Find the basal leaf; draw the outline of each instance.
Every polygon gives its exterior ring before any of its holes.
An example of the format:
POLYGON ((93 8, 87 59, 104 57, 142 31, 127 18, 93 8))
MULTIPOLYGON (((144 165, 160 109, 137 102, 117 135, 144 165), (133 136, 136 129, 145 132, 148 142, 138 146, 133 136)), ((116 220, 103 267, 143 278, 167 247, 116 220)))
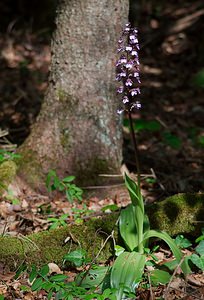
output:
MULTIPOLYGON (((132 251, 134 252, 125 252, 123 253, 117 258, 112 267, 110 280, 112 288, 116 288, 121 295, 122 297, 124 290, 125 292, 125 287, 129 288, 131 292, 135 292, 135 289, 139 283, 142 277, 144 270, 145 262, 146 258, 145 255, 132 251), (121 285, 123 288, 122 292, 121 290, 121 285)), ((116 298, 119 299, 123 299, 121 298, 116 298)))
POLYGON ((166 284, 170 281, 171 277, 171 276, 168 272, 161 270, 156 269, 152 271, 151 270, 150 277, 151 283, 154 285, 162 284, 166 284))
POLYGON ((135 217, 133 212, 132 205, 128 205, 126 208, 121 210, 119 221, 119 225, 120 233, 129 251, 133 251, 138 245, 138 237, 137 228, 135 222, 135 217))
MULTIPOLYGON (((167 243, 174 255, 179 264, 183 256, 182 253, 175 243, 174 241, 166 232, 162 232, 154 230, 150 230, 144 233, 144 240, 147 239, 154 237, 161 239, 165 242, 167 243)), ((191 270, 186 261, 185 259, 181 265, 182 270, 185 275, 189 274, 191 271, 191 270)))

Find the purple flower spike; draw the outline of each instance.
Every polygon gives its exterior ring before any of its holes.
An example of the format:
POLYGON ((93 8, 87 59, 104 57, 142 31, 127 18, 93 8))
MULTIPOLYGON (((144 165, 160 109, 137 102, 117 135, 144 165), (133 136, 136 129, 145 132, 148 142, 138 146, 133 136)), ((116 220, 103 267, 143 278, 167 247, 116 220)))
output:
POLYGON ((141 103, 138 101, 137 101, 131 105, 130 111, 135 108, 138 109, 142 108, 141 107, 141 103))
POLYGON ((119 94, 122 94, 124 90, 123 86, 120 86, 117 90, 118 95, 119 94))
POLYGON ((125 67, 128 69, 131 69, 133 67, 134 63, 133 61, 129 61, 126 65, 125 63, 125 67))
POLYGON ((118 114, 122 114, 124 111, 124 109, 118 109, 117 112, 118 114))
POLYGON ((129 98, 126 96, 124 96, 122 100, 123 103, 125 104, 129 102, 129 98))
POLYGON ((133 81, 131 79, 127 79, 125 83, 126 87, 131 86, 133 85, 133 81))
POLYGON ((141 103, 136 99, 140 94, 140 85, 141 81, 140 80, 139 61, 138 52, 140 48, 138 41, 138 35, 137 37, 138 32, 136 28, 132 28, 130 23, 127 23, 124 29, 121 37, 118 42, 119 46, 118 48, 118 52, 122 52, 122 54, 116 63, 116 80, 121 81, 122 85, 118 86, 117 93, 122 95, 122 107, 117 110, 120 115, 123 111, 131 111, 134 109, 141 109, 141 103))
POLYGON ((129 46, 129 45, 125 47, 125 50, 128 52, 132 51, 133 47, 132 49, 132 46, 129 46))

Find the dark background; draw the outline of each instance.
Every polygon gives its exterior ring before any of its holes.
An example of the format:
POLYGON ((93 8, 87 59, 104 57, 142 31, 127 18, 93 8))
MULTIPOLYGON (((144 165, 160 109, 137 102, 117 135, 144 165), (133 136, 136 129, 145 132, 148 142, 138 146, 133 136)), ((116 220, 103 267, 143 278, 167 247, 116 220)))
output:
MULTIPOLYGON (((141 66, 142 92, 141 98, 142 108, 138 113, 133 116, 139 144, 141 169, 143 173, 156 173, 157 183, 152 183, 152 189, 162 196, 184 191, 203 191, 204 137, 204 111, 202 71, 204 67, 204 6, 203 1, 132 1, 130 3, 130 20, 139 30, 139 38, 141 46, 140 57, 141 66)), ((28 0, 2 0, 0 4, 1 17, 0 22, 0 128, 8 130, 8 141, 19 146, 29 134, 31 126, 39 112, 46 88, 50 59, 50 40, 55 27, 54 22, 57 0, 28 0)), ((127 121, 124 116, 124 161, 131 171, 135 170, 133 151, 130 140, 127 121)))

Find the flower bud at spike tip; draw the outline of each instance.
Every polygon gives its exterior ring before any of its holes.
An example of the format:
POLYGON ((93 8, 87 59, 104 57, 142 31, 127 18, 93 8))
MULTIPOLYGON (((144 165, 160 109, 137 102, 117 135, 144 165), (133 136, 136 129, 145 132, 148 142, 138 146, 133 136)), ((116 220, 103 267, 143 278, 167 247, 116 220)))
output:
POLYGON ((141 104, 137 97, 140 95, 140 83, 139 58, 138 52, 140 48, 138 41, 138 29, 131 27, 131 23, 127 23, 124 28, 122 32, 122 36, 118 39, 118 49, 119 57, 116 63, 116 80, 120 81, 120 85, 117 89, 117 94, 122 95, 121 106, 117 111, 118 115, 126 111, 130 112, 134 109, 141 109, 141 104))

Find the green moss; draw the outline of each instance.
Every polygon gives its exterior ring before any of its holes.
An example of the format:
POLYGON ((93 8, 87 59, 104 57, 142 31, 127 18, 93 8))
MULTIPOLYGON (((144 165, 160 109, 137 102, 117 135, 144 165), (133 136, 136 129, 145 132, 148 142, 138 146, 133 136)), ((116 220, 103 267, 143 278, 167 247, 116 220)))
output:
POLYGON ((29 149, 29 150, 22 148, 19 149, 19 155, 20 153, 21 157, 18 161, 18 171, 20 175, 24 178, 26 178, 27 183, 32 187, 35 185, 35 187, 39 185, 43 181, 44 183, 45 178, 41 176, 43 176, 42 171, 42 167, 37 154, 35 151, 29 149), (29 173, 29 177, 28 175, 29 173))
POLYGON ((146 209, 150 218, 150 223, 153 228, 163 230, 167 232, 172 236, 181 233, 185 234, 190 232, 193 235, 199 234, 200 230, 203 225, 204 205, 204 194, 184 193, 186 194, 178 194, 171 197, 166 198, 164 201, 155 203, 146 209))
MULTIPOLYGON (((119 213, 115 212, 100 218, 88 220, 81 225, 71 225, 57 229, 38 233, 30 235, 24 238, 0 237, 0 262, 8 266, 13 270, 24 261, 29 264, 42 265, 50 262, 54 262, 61 266, 64 255, 70 251, 72 251, 79 247, 87 250, 89 257, 93 259, 98 253, 108 235, 114 230, 114 236, 117 243, 121 244, 119 240, 120 238, 116 224, 119 213), (70 238, 66 244, 64 240, 70 238)), ((156 229, 164 230, 171 235, 186 234, 196 237, 200 235, 203 224, 197 222, 203 221, 204 209, 204 194, 179 194, 168 198, 161 202, 145 207, 150 220, 151 228, 156 229)), ((113 253, 113 243, 110 238, 108 242, 101 252, 98 260, 101 262, 107 260, 113 253)))
POLYGON ((5 161, 1 164, 0 165, 0 192, 1 192, 6 189, 7 189, 8 186, 12 181, 16 175, 17 168, 16 163, 10 160, 9 161, 5 161))
MULTIPOLYGON (((77 225, 68 226, 52 230, 29 235, 27 237, 19 239, 20 238, 2 237, 0 239, 0 262, 7 266, 13 270, 24 261, 29 265, 34 264, 38 266, 51 262, 55 263, 62 267, 63 258, 65 254, 76 249, 76 248, 81 247, 87 251, 90 258, 94 260, 100 249, 108 234, 112 231, 113 227, 106 230, 110 225, 114 226, 113 218, 109 217, 106 221, 102 219, 90 220, 81 226, 77 225), (64 240, 70 237, 69 241, 66 244, 64 240), (108 227, 107 224, 111 221, 108 227)), ((112 243, 110 239, 99 255, 99 261, 105 261, 113 254, 112 243)))

